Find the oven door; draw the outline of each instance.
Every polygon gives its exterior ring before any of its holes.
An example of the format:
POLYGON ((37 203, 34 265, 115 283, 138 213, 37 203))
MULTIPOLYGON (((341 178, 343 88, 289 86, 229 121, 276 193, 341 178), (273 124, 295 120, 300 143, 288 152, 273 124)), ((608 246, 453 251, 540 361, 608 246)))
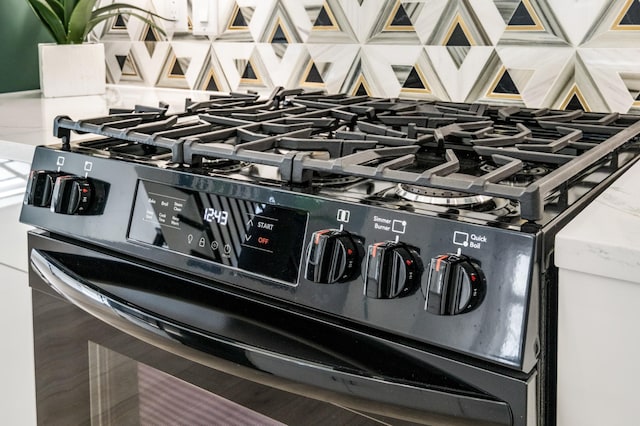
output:
POLYGON ((42 232, 32 232, 29 237, 33 301, 38 423, 47 425, 53 420, 67 424, 148 424, 169 423, 192 424, 362 424, 379 422, 401 424, 405 421, 428 424, 526 424, 527 404, 531 402, 530 382, 480 368, 436 354, 410 347, 356 326, 336 322, 234 290, 172 273, 42 232))

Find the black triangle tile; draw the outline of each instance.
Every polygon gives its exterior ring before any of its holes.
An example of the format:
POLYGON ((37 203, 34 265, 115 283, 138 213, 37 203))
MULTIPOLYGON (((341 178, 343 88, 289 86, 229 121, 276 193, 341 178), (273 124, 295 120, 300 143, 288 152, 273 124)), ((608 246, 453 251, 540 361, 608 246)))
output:
POLYGON ((640 25, 640 3, 638 0, 634 0, 629 6, 626 12, 620 21, 619 25, 625 25, 636 26, 640 25))
POLYGON ((470 47, 471 44, 466 35, 460 23, 456 23, 456 24, 449 38, 444 45, 449 46, 463 46, 470 47))
POLYGON ((581 102, 577 94, 574 93, 571 98, 567 104, 565 108, 565 110, 584 110, 586 109, 584 105, 581 102))
POLYGON ((523 2, 520 2, 513 14, 508 24, 510 26, 535 26, 536 24, 535 20, 532 17, 523 2))
POLYGON ((324 83, 324 82, 321 75, 316 66, 315 63, 312 62, 308 72, 304 81, 304 82, 309 83, 316 83, 316 84, 320 83, 320 84, 324 83))
POLYGON ((258 77, 250 62, 247 62, 247 64, 244 70, 241 78, 243 79, 250 80, 258 80, 258 77))
POLYGON ((112 28, 117 29, 126 29, 126 22, 124 18, 120 13, 116 18, 112 27, 112 28))
POLYGON ((425 84, 417 71, 415 67, 413 67, 406 80, 402 87, 406 89, 411 89, 426 90, 427 88, 425 84))
POLYGON ((158 40, 154 32, 150 26, 148 26, 145 33, 143 42, 144 41, 147 42, 154 42, 158 41, 158 40))
POLYGON ((240 8, 236 6, 235 10, 235 14, 232 18, 230 27, 235 28, 247 28, 248 24, 246 19, 240 8))
POLYGON ((276 43, 285 44, 289 43, 289 41, 281 25, 279 24, 278 24, 271 40, 269 41, 272 43, 276 43))
POLYGON ((220 90, 216 83, 213 73, 210 73, 208 81, 204 89, 204 90, 209 91, 220 91, 220 90))
POLYGON ((521 94, 512 79, 509 73, 505 70, 500 79, 496 85, 493 89, 493 93, 500 94, 521 94))
POLYGON ((123 70, 127 59, 127 55, 115 55, 116 61, 117 61, 121 71, 123 70))
POLYGON ((324 5, 321 9, 319 14, 315 21, 313 26, 316 27, 333 27, 336 25, 335 24, 326 9, 325 10, 326 5, 324 5))
POLYGON ((369 94, 365 86, 364 82, 361 81, 358 86, 354 94, 356 96, 368 96, 369 94))
POLYGON ((413 24, 410 19, 407 13, 402 4, 399 4, 398 8, 394 17, 389 25, 391 27, 397 26, 401 27, 405 27, 412 26, 413 24))
POLYGON ((169 74, 172 76, 184 76, 184 72, 179 62, 176 57, 176 59, 171 69, 169 74))

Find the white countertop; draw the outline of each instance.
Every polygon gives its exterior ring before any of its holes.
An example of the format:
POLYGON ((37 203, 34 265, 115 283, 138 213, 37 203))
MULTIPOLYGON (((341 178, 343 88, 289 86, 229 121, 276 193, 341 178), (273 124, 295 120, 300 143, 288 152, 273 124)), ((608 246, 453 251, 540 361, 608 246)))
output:
POLYGON ((565 227, 557 234, 555 261, 556 265, 561 268, 640 284, 640 163, 638 163, 617 180, 565 227))

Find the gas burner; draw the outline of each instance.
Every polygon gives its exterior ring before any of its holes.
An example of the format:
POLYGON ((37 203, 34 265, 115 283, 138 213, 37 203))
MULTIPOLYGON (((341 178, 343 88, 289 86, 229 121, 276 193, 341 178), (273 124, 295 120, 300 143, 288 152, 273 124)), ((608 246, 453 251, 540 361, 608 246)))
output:
POLYGON ((248 163, 243 162, 235 160, 220 158, 203 158, 199 166, 201 168, 207 172, 218 173, 232 173, 239 172, 240 170, 248 165, 248 163))
MULTIPOLYGON (((526 164, 523 169, 517 173, 502 181, 502 183, 518 187, 525 187, 547 174, 552 170, 543 165, 533 165, 524 163, 526 164)), ((491 172, 498 167, 492 163, 485 163, 480 166, 480 170, 487 172, 491 172)))
POLYGON ((435 188, 429 188, 421 186, 400 184, 396 188, 396 195, 407 200, 427 204, 434 204, 438 206, 454 206, 458 207, 473 206, 487 203, 494 198, 484 195, 469 194, 463 192, 451 191, 435 188))
POLYGON ((493 200, 493 197, 466 193, 442 189, 403 184, 397 184, 395 191, 396 195, 407 200, 428 204, 442 206, 468 207, 482 205, 488 203, 493 200))
POLYGON ((356 176, 340 175, 324 175, 314 174, 314 177, 312 181, 312 186, 319 188, 346 188, 351 186, 363 180, 362 178, 356 176))

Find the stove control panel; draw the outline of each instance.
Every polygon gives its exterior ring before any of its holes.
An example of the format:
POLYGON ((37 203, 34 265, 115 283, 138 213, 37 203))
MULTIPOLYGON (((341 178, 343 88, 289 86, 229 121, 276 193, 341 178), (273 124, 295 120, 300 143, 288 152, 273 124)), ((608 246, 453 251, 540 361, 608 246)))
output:
POLYGON ((400 242, 387 241, 373 244, 369 246, 364 281, 364 293, 367 297, 379 299, 391 299, 404 296, 412 293, 419 287, 422 270, 422 264, 419 253, 415 248, 400 242))
POLYGON ((537 269, 540 243, 538 235, 424 212, 396 209, 374 203, 354 202, 351 195, 326 189, 315 194, 185 171, 118 162, 79 153, 37 148, 20 221, 122 254, 175 272, 198 277, 200 284, 241 290, 243 295, 259 297, 264 303, 282 303, 328 320, 333 318, 527 371, 535 359, 534 344, 537 333, 539 278, 537 269))
POLYGON ((477 262, 464 255, 446 254, 431 259, 428 270, 428 279, 423 289, 425 298, 424 309, 429 312, 438 315, 454 315, 466 313, 477 307, 483 300, 486 290, 485 279, 477 262))
POLYGON ((360 268, 360 263, 363 255, 363 251, 361 238, 346 231, 333 229, 325 229, 313 233, 308 249, 305 277, 312 282, 330 284, 348 281, 358 276, 360 268))

